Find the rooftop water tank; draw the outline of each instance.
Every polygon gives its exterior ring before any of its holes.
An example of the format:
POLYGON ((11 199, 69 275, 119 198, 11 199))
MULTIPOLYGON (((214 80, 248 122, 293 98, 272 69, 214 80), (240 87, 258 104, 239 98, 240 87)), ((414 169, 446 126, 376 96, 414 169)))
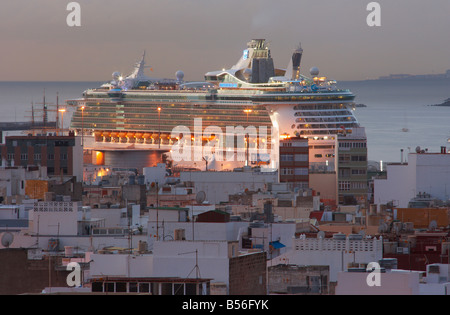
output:
POLYGON ((346 235, 342 233, 337 233, 333 235, 333 239, 336 240, 346 240, 346 235))
POLYGON ((363 235, 359 234, 350 234, 348 238, 350 240, 361 240, 363 239, 363 235))
POLYGON ((74 256, 73 251, 74 253, 74 247, 72 246, 64 246, 65 252, 65 257, 72 257, 74 256))
POLYGON ((386 271, 394 269, 397 269, 398 264, 398 260, 395 258, 385 258, 380 260, 379 259, 379 263, 380 267, 385 269, 386 271))

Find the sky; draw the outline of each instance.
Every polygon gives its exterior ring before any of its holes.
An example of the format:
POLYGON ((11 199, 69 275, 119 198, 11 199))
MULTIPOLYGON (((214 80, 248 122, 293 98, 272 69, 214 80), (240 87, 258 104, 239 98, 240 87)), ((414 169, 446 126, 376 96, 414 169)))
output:
POLYGON ((321 74, 337 80, 357 80, 374 79, 384 75, 403 73, 414 74, 444 73, 450 66, 450 37, 449 0, 379 0, 381 11, 381 26, 369 27, 367 21, 369 0, 138 0, 77 0, 81 8, 81 27, 69 27, 66 22, 68 0, 17 0, 2 2, 0 10, 0 81, 108 81, 115 70, 128 75, 145 50, 147 63, 154 69, 146 73, 150 76, 175 78, 176 70, 183 70, 186 80, 203 80, 204 73, 230 67, 235 64, 252 38, 266 38, 277 68, 286 68, 292 51, 301 43, 304 53, 302 61, 303 73, 308 74, 310 67, 317 66, 321 74))

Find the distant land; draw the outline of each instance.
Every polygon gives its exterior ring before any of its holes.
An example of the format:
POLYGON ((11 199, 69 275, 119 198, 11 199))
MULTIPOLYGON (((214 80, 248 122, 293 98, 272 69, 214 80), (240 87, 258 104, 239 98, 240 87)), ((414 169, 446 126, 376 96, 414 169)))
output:
POLYGON ((427 106, 445 106, 450 107, 450 98, 449 98, 442 103, 441 104, 429 105, 427 106))
POLYGON ((378 80, 386 80, 415 79, 450 79, 450 70, 447 70, 446 73, 438 74, 429 74, 421 75, 401 74, 391 74, 388 76, 380 76, 378 80))

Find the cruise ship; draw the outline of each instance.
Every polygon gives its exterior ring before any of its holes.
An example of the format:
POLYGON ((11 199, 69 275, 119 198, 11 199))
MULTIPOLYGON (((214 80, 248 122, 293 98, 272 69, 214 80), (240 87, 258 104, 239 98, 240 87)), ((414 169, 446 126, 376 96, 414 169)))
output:
POLYGON ((300 45, 294 50, 286 68, 276 68, 265 39, 253 39, 247 45, 236 64, 229 68, 205 73, 204 82, 185 82, 183 71, 178 71, 174 79, 151 78, 145 75, 145 53, 130 75, 126 76, 114 71, 112 80, 97 88, 86 90, 81 98, 67 101, 67 104, 74 107, 70 128, 83 137, 84 150, 94 150, 107 160, 102 163, 109 164, 128 159, 123 155, 128 151, 142 152, 145 156, 152 155, 154 160, 160 159, 162 154, 173 160, 173 149, 177 146, 193 148, 197 146, 204 147, 215 143, 216 151, 190 155, 191 161, 177 159, 177 165, 203 166, 203 161, 218 162, 219 169, 231 169, 236 166, 261 164, 276 168, 278 141, 284 137, 331 137, 341 133, 351 133, 359 124, 353 113, 355 96, 351 91, 338 88, 336 81, 320 75, 316 67, 311 68, 308 76, 301 74, 301 62, 303 51, 300 45), (219 135, 219 131, 226 132, 228 127, 244 127, 244 140, 240 142, 238 138, 219 135), (217 148, 234 151, 234 159, 217 158, 217 148), (188 136, 180 131, 191 131, 188 136))

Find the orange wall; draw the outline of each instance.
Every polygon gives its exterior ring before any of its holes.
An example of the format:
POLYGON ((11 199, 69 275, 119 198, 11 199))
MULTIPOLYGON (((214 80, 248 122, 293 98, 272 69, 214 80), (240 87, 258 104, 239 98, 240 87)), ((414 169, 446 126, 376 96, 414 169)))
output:
POLYGON ((29 198, 34 199, 44 199, 45 193, 48 192, 48 182, 44 180, 27 180, 25 184, 25 195, 29 196, 29 198))
POLYGON ((443 209, 427 208, 420 209, 410 208, 397 208, 397 219, 404 223, 407 222, 411 222, 414 224, 414 228, 428 228, 430 222, 434 220, 438 223, 438 227, 446 227, 449 223, 449 211, 447 208, 443 209))

